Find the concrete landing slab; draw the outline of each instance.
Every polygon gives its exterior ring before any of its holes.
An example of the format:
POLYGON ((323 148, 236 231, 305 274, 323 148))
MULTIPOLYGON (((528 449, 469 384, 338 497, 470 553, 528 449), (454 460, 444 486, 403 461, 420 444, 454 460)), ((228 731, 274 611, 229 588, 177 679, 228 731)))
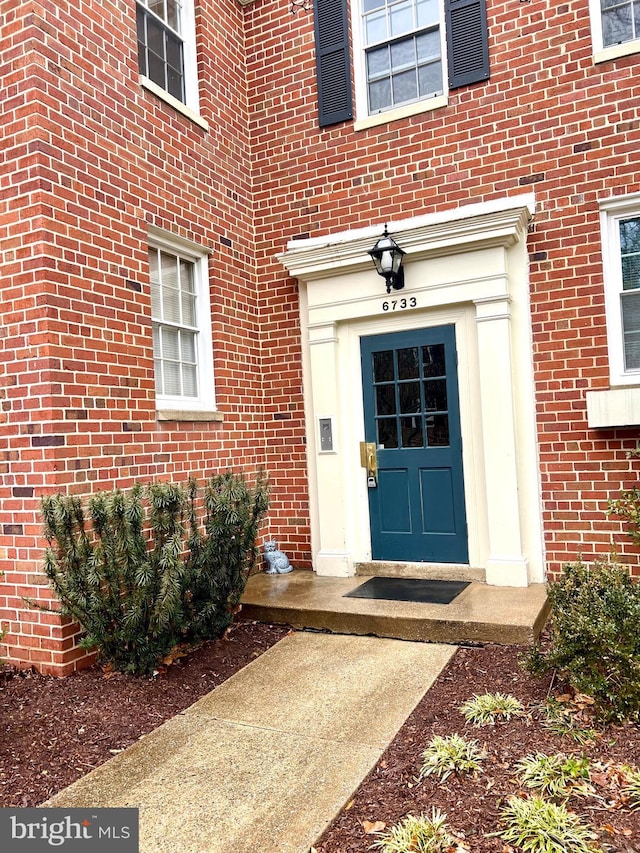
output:
POLYGON ((455 651, 454 647, 353 636, 295 634, 286 638, 197 703, 48 801, 46 805, 62 807, 140 807, 140 852, 149 853, 306 853, 364 778, 455 651))
POLYGON ((545 584, 536 584, 525 587, 497 587, 474 581, 448 605, 352 598, 344 598, 346 594, 368 579, 361 576, 345 578, 321 577, 310 571, 295 571, 286 575, 268 575, 261 573, 250 578, 242 600, 244 618, 259 621, 289 624, 296 628, 312 628, 347 634, 371 635, 422 642, 528 644, 538 637, 544 626, 549 609, 545 584))

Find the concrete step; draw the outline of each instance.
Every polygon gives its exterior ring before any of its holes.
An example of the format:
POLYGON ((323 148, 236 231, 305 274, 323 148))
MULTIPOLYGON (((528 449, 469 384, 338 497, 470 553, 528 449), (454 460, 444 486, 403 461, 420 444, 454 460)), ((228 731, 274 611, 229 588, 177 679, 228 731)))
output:
POLYGON ((485 583, 486 573, 484 569, 471 567, 465 564, 440 564, 434 563, 410 562, 369 561, 354 564, 356 575, 363 576, 376 576, 423 579, 473 581, 485 583))
POLYGON ((287 575, 268 575, 261 573, 250 578, 243 596, 241 618, 258 621, 290 625, 298 629, 308 628, 342 634, 369 635, 414 641, 460 644, 473 643, 530 644, 539 636, 548 615, 546 586, 538 584, 523 588, 488 586, 475 580, 448 605, 351 598, 343 597, 364 582, 362 575, 346 578, 320 577, 313 572, 297 570, 287 575))

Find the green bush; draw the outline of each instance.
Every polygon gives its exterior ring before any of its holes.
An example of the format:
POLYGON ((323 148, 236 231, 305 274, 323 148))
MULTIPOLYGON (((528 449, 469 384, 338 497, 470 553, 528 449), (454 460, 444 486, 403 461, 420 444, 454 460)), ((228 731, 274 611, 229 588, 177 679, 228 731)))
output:
MULTIPOLYGON (((627 526, 627 533, 636 545, 640 545, 640 486, 622 493, 617 499, 608 501, 607 515, 614 515, 625 519, 627 526)), ((634 456, 639 454, 633 452, 634 456)))
POLYGON ((218 637, 231 622, 256 557, 255 538, 268 506, 268 488, 261 473, 252 490, 243 477, 229 473, 212 477, 206 486, 202 500, 197 484, 192 481, 186 486, 166 483, 137 486, 128 492, 96 493, 88 502, 88 515, 79 497, 58 495, 43 498, 44 534, 50 544, 45 553, 44 569, 60 602, 60 613, 76 620, 84 630, 83 646, 97 649, 101 658, 118 670, 139 674, 150 674, 177 643, 218 637))
POLYGON ((537 674, 555 670, 577 690, 594 698, 597 715, 605 720, 626 719, 637 720, 640 716, 640 586, 633 582, 626 570, 616 565, 600 564, 591 567, 578 563, 565 566, 560 580, 549 585, 548 593, 551 606, 550 645, 545 651, 538 644, 531 652, 526 663, 528 669, 537 674))

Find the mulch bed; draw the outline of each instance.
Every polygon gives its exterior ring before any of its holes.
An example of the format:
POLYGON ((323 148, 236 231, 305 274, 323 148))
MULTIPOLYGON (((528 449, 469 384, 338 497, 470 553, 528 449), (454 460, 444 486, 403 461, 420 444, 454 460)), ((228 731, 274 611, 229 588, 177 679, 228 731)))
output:
POLYGON ((61 679, 0 665, 0 807, 31 807, 37 805, 188 707, 257 657, 289 632, 287 627, 238 622, 231 627, 225 638, 206 643, 188 656, 180 658, 153 678, 135 678, 116 673, 105 673, 98 665, 61 679))
MULTIPOLYGON (((511 848, 499 838, 489 836, 498 829, 499 812, 507 796, 520 791, 514 777, 514 766, 519 759, 538 752, 584 755, 593 760, 640 765, 640 726, 609 727, 596 742, 582 746, 566 735, 558 736, 541 727, 536 715, 479 728, 467 724, 458 708, 475 694, 502 692, 515 696, 528 708, 539 706, 550 695, 570 696, 561 685, 551 685, 551 678, 537 679, 524 672, 518 664, 525 648, 493 646, 479 648, 461 648, 417 707, 379 762, 344 809, 315 846, 317 853, 365 853, 379 837, 373 831, 383 823, 389 828, 408 814, 430 816, 434 807, 447 815, 449 827, 471 853, 510 853, 511 848), (433 775, 416 784, 422 762, 421 755, 434 735, 446 736, 453 733, 475 740, 488 752, 483 772, 475 776, 450 776, 443 784, 433 775)), ((605 799, 573 797, 568 805, 597 830, 602 850, 636 853, 640 850, 640 809, 634 813, 627 808, 608 807, 609 787, 602 778, 602 788, 596 785, 597 793, 605 799)), ((589 708, 577 714, 585 717, 584 726, 590 725, 589 708)))
MULTIPOLYGON (((550 694, 570 696, 562 685, 551 685, 550 679, 535 679, 521 670, 518 660, 524 648, 488 646, 481 648, 461 648, 415 710, 375 768, 315 846, 318 853, 365 853, 378 838, 372 831, 384 824, 387 828, 409 813, 430 815, 434 807, 447 814, 450 826, 471 853, 511 853, 511 849, 495 836, 501 807, 508 795, 519 791, 513 768, 518 759, 535 752, 584 754, 595 761, 640 765, 640 726, 609 727, 594 742, 580 745, 566 735, 556 735, 541 727, 538 713, 486 728, 475 728, 466 723, 458 708, 474 694, 498 691, 511 694, 532 710, 550 694), (416 784, 422 753, 433 736, 456 732, 477 741, 488 750, 483 772, 475 776, 451 777, 442 785, 433 775, 416 784)), ((62 680, 0 666, 0 807, 37 805, 200 698, 288 633, 287 627, 238 622, 226 638, 208 643, 151 679, 107 675, 97 666, 62 680)), ((571 799, 570 806, 598 831, 601 848, 608 853, 640 853, 640 811, 632 812, 617 801, 615 787, 606 773, 594 780, 597 796, 571 799)), ((588 706, 576 713, 588 717, 588 706)))

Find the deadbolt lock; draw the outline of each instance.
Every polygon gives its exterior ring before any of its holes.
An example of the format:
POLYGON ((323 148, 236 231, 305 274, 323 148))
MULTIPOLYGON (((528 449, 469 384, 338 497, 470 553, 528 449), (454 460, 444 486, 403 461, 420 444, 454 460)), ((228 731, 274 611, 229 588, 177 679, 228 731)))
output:
POLYGON ((378 469, 377 464, 376 445, 372 442, 360 442, 360 455, 362 467, 366 468, 367 474, 367 484, 369 488, 373 488, 377 487, 377 479, 378 469))

